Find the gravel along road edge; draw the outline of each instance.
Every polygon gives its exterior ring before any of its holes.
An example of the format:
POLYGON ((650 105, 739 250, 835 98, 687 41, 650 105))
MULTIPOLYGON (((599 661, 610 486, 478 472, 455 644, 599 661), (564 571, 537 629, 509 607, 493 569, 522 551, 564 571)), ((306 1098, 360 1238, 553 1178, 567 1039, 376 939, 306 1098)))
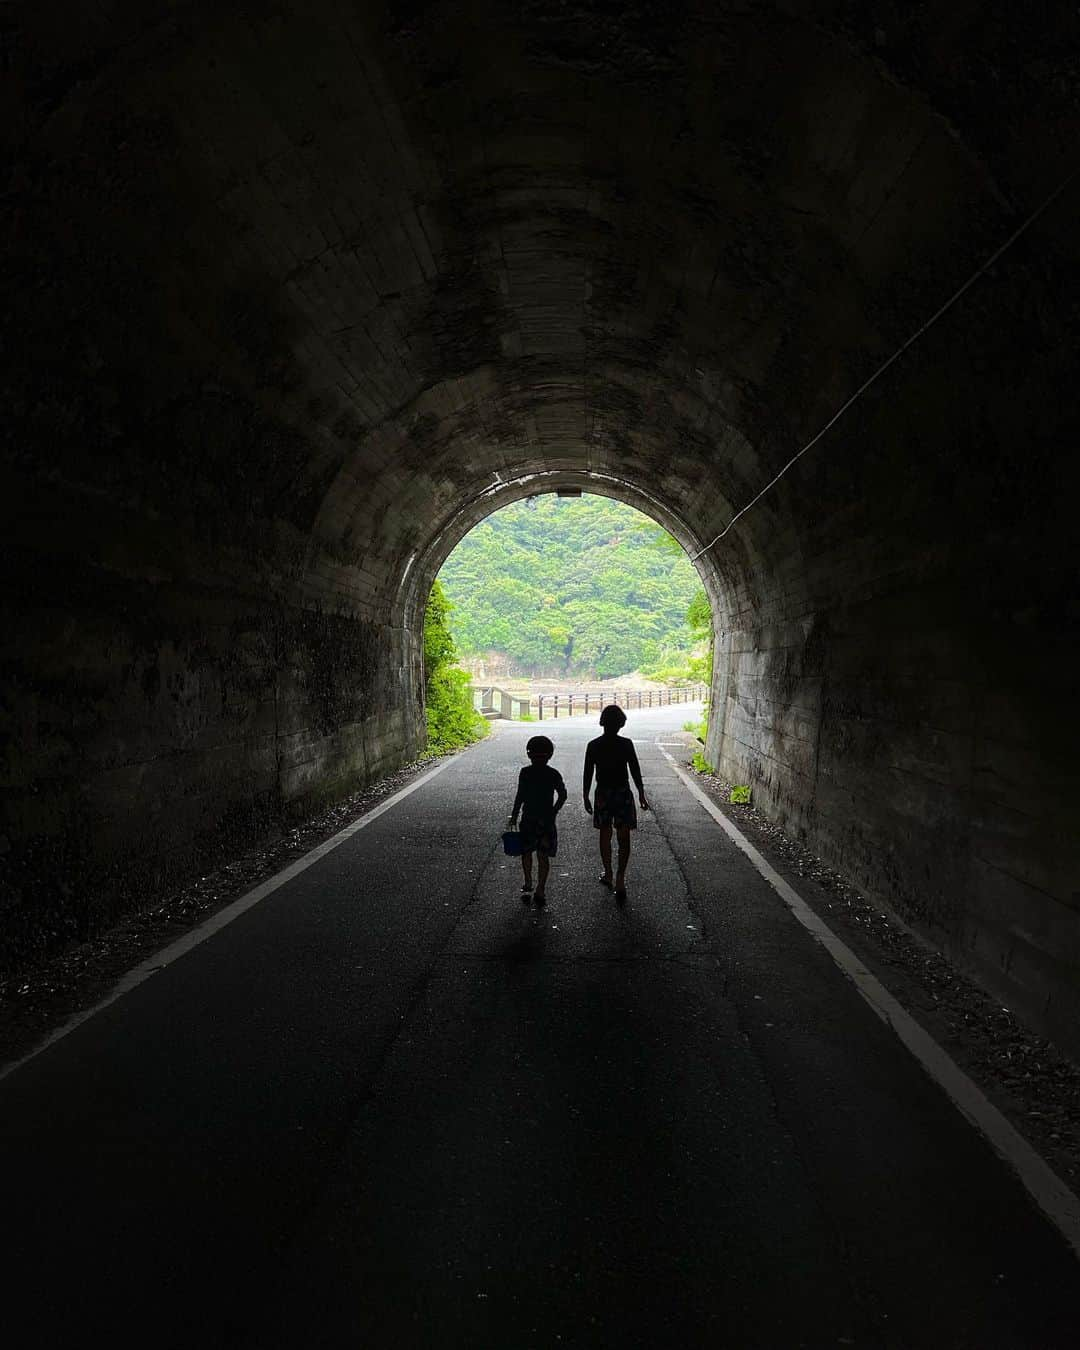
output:
POLYGON ((798 918, 826 948, 881 1018, 889 1023, 962 1111, 987 1136, 1080 1255, 1080 1068, 1056 1047, 1027 1028, 1014 1013, 956 968, 944 955, 881 904, 864 898, 838 873, 749 804, 730 803, 731 783, 694 769, 689 761, 700 743, 690 734, 658 741, 658 748, 690 790, 745 852, 765 864, 764 874, 798 918))

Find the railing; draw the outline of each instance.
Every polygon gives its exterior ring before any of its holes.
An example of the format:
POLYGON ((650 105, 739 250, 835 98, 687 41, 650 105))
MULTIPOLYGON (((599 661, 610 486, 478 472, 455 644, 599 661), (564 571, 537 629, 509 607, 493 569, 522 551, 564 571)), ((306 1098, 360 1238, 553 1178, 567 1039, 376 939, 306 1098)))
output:
POLYGON ((533 693, 524 696, 508 692, 496 686, 471 686, 474 707, 486 717, 512 719, 535 714, 536 720, 586 714, 599 711, 608 704, 616 704, 626 709, 641 709, 697 702, 706 699, 708 690, 703 684, 644 690, 638 689, 591 691, 587 690, 533 693))
POLYGON ((520 717, 530 712, 530 698, 514 695, 500 688, 492 686, 469 686, 474 708, 483 715, 492 718, 512 719, 516 716, 520 717), (515 715, 515 704, 518 710, 515 715))

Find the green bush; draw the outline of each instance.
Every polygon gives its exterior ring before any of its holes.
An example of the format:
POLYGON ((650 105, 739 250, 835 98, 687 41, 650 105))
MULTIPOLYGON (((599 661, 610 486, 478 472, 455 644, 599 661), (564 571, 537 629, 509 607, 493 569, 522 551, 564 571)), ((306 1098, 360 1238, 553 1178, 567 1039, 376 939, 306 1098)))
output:
POLYGON ((439 582, 435 581, 426 607, 424 630, 424 649, 426 685, 427 756, 437 756, 459 749, 483 737, 489 731, 488 722, 473 709, 468 688, 468 674, 454 665, 457 654, 448 623, 451 606, 439 582))
POLYGON ((713 774, 713 767, 705 759, 701 751, 696 751, 691 761, 691 766, 695 771, 705 774, 713 774))
POLYGON ((428 678, 426 714, 427 720, 427 754, 440 755, 463 747, 484 736, 488 729, 487 721, 473 709, 468 690, 469 677, 465 671, 452 667, 440 667, 428 678))
POLYGON ((707 731, 707 718, 703 716, 702 720, 698 722, 688 721, 683 724, 683 730, 692 734, 704 744, 707 731))

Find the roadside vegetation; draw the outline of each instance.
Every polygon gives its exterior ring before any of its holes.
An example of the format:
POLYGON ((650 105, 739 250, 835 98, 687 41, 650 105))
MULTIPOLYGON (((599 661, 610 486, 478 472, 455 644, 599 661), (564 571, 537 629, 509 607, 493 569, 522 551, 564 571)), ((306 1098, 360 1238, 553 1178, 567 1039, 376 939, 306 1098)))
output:
POLYGON ((440 583, 436 579, 427 602, 424 627, 424 652, 426 683, 427 755, 435 756, 451 752, 482 738, 489 730, 487 721, 473 709, 468 690, 469 675, 457 666, 457 650, 449 624, 450 604, 440 583))

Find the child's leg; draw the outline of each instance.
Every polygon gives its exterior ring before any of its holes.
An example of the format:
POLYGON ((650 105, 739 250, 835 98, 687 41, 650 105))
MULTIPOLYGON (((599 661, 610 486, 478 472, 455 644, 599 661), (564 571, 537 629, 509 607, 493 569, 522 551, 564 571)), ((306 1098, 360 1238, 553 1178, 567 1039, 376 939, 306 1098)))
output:
POLYGON ((599 830, 599 846, 605 877, 610 878, 612 874, 612 850, 611 846, 612 832, 612 825, 602 825, 599 830))
POLYGON ((532 890, 532 865, 533 857, 532 852, 526 852, 521 855, 521 859, 524 881, 523 890, 532 890))
MULTIPOLYGON (((631 846, 630 829, 621 825, 616 831, 618 847, 618 869, 615 880, 616 889, 620 889, 624 886, 626 869, 630 858, 631 846)), ((609 858, 610 856, 610 837, 609 839, 609 858)))
POLYGON ((538 883, 536 893, 538 897, 544 894, 549 873, 550 867, 550 861, 547 855, 542 852, 538 852, 538 883))

